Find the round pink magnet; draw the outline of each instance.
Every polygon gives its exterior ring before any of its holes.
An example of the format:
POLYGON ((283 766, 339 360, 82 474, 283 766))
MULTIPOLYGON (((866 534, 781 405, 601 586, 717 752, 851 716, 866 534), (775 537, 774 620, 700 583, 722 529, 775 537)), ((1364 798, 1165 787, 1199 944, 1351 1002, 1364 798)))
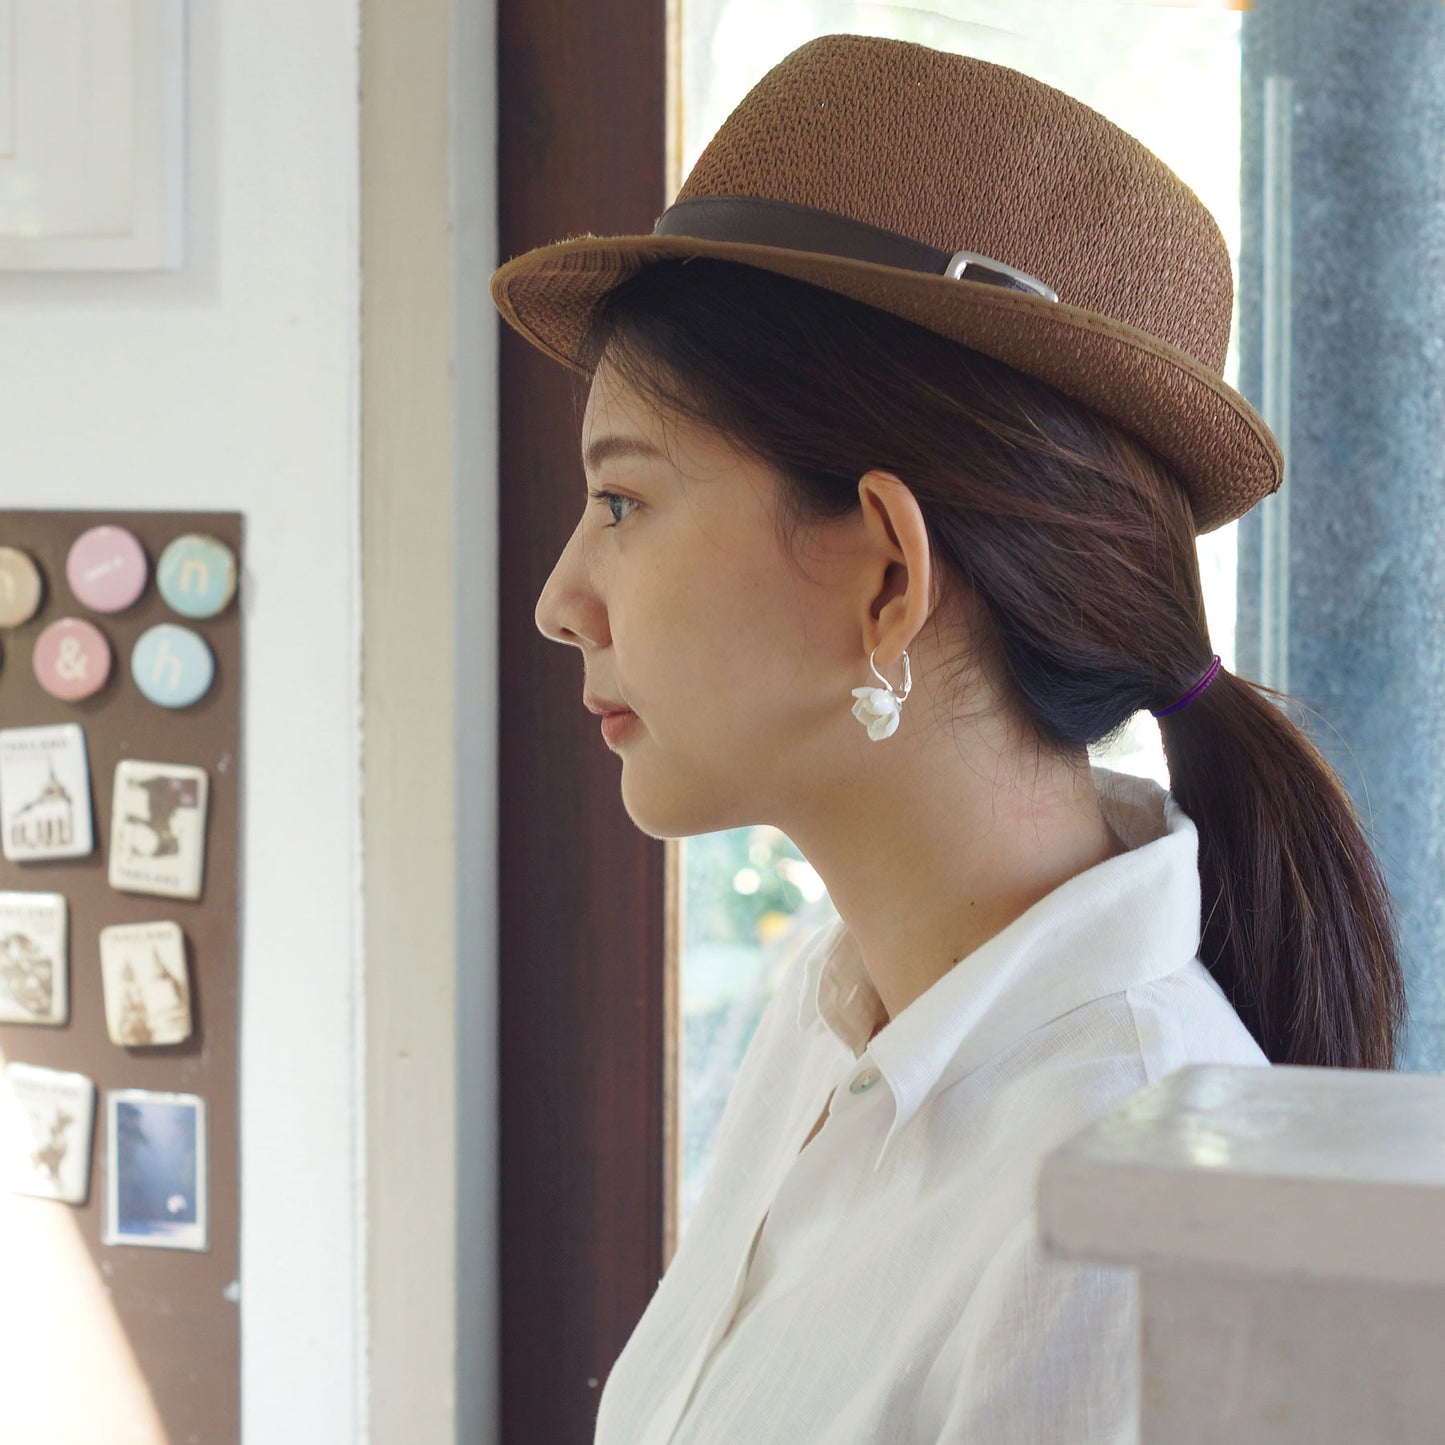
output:
POLYGON ((106 684, 112 665, 111 651, 105 635, 89 621, 75 618, 64 618, 52 623, 41 632, 35 642, 33 664, 37 679, 46 692, 61 700, 76 701, 93 695, 106 684))
POLYGON ((68 554, 66 570, 68 582, 74 595, 85 606, 99 613, 117 613, 132 605, 145 589, 148 577, 147 557, 141 543, 129 530, 112 524, 89 529, 75 541, 68 554))

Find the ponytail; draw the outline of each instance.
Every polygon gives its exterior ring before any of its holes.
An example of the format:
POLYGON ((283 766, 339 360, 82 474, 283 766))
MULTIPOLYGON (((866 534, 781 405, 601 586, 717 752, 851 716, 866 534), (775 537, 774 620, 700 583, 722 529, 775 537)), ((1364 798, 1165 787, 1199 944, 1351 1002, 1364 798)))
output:
POLYGON ((1405 988, 1397 956, 1395 908, 1351 800, 1333 770, 1307 736, 1270 700, 1284 695, 1223 671, 1187 707, 1159 720, 1174 796, 1198 828, 1202 911, 1200 957, 1272 1063, 1388 1070, 1394 1068, 1397 1042, 1406 1020, 1405 988))

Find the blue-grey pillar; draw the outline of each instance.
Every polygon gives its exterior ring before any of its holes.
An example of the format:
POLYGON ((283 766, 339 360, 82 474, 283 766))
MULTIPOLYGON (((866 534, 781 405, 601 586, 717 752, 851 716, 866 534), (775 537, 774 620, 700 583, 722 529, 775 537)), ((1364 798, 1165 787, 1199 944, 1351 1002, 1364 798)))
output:
POLYGON ((1289 708, 1340 773, 1370 831, 1399 912, 1412 1018, 1397 1061, 1402 1069, 1445 1072, 1445 562, 1445 4, 1439 0, 1259 0, 1243 18, 1242 232, 1240 337, 1241 387, 1277 430, 1288 457, 1285 489, 1241 522, 1237 671, 1290 693, 1309 711, 1289 708))

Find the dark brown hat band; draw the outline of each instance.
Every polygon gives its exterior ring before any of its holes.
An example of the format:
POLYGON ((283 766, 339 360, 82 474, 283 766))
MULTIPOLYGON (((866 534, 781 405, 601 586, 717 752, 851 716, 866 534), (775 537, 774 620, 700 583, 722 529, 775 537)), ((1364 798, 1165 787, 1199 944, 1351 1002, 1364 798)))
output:
POLYGON ((665 211, 654 227, 653 236, 682 236, 703 240, 741 243, 823 254, 926 273, 991 284, 1057 301, 1057 295, 1038 279, 994 259, 964 250, 949 252, 886 229, 817 208, 766 198, 730 195, 697 197, 674 204, 665 211))

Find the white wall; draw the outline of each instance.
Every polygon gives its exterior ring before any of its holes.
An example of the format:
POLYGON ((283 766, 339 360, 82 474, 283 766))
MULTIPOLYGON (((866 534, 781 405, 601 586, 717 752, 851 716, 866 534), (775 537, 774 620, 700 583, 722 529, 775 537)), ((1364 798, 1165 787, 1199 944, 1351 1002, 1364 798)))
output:
POLYGON ((494 0, 187 0, 187 261, 182 270, 145 275, 0 274, 0 507, 235 510, 246 515, 242 977, 241 1202, 242 1407, 245 1445, 443 1445, 452 1436, 473 1445, 496 1439, 495 687, 496 641, 495 313, 486 286, 495 261, 494 0), (419 824, 404 804, 435 780, 439 757, 445 800, 419 824), (412 648, 396 617, 414 598, 427 609, 425 645, 412 648), (363 186, 367 220, 368 367, 360 352, 363 186), (408 908, 418 910, 444 946, 406 949, 408 908), (418 337, 427 347, 389 387, 376 381, 418 337), (408 708, 438 752, 419 758, 406 745, 408 708), (422 294, 428 317, 406 310, 422 294))
POLYGON ((358 153, 356 0, 191 0, 188 18, 188 261, 181 271, 143 275, 0 274, 0 500, 15 508, 237 509, 247 516, 247 563, 241 586, 245 636, 241 1293, 243 1409, 247 1442, 324 1444, 362 1440, 364 1374, 359 1183, 361 978, 358 456, 358 153))

